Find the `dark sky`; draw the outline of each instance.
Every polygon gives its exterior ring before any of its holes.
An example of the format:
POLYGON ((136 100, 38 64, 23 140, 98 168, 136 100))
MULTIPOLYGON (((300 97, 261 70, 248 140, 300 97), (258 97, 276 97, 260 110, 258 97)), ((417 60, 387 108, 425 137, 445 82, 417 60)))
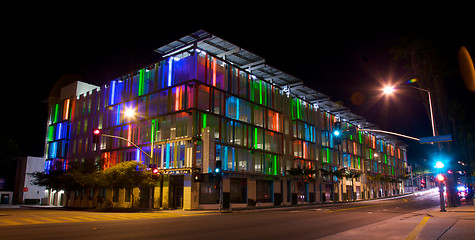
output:
MULTIPOLYGON (((430 123, 418 92, 408 92, 399 98, 400 102, 377 100, 377 89, 385 79, 408 79, 412 77, 403 67, 404 63, 392 60, 389 49, 401 35, 409 31, 431 32, 436 29, 441 31, 439 35, 447 37, 443 31, 450 32, 450 37, 459 38, 454 27, 461 28, 458 24, 448 23, 441 28, 439 22, 426 20, 415 24, 390 24, 372 17, 358 18, 342 21, 334 16, 307 19, 300 21, 270 20, 236 24, 223 18, 219 25, 196 22, 190 24, 170 23, 162 19, 133 22, 118 19, 98 20, 93 23, 82 21, 85 17, 77 18, 75 14, 72 18, 37 18, 27 23, 7 28, 9 38, 4 46, 10 65, 4 78, 2 101, 5 108, 4 120, 10 123, 4 126, 3 135, 17 139, 24 155, 43 156, 47 113, 46 103, 42 103, 57 80, 66 74, 79 74, 87 83, 102 84, 158 60, 160 56, 152 50, 199 29, 208 31, 266 59, 267 64, 302 79, 305 84, 329 96, 334 101, 341 101, 355 113, 362 116, 382 129, 419 137, 431 135, 430 123), (361 93, 363 104, 352 103, 350 96, 357 92, 361 93)), ((409 157, 422 158, 428 147, 405 139, 409 146, 409 157)), ((466 45, 473 58, 475 54, 474 38, 469 34, 463 33, 457 42, 466 45)))

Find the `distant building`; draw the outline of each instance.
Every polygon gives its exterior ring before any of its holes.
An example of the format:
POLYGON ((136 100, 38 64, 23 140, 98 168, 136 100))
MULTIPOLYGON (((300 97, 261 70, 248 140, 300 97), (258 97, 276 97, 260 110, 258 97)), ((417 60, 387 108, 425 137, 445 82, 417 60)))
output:
MULTIPOLYGON (((303 81, 266 64, 264 59, 223 39, 203 31, 198 31, 155 50, 162 56, 161 60, 116 79, 101 87, 76 83, 65 88, 59 101, 51 106, 48 121, 45 170, 66 169, 70 162, 95 161, 107 168, 124 161, 136 161, 159 169, 160 181, 152 191, 153 206, 157 208, 218 209, 220 201, 223 208, 251 206, 303 204, 328 201, 345 201, 390 196, 403 193, 401 177, 405 174, 406 154, 405 146, 391 136, 365 131, 349 131, 350 127, 369 128, 377 127, 344 107, 331 101, 328 96, 304 85, 303 81), (102 129, 102 133, 127 139, 123 140, 103 136, 97 145, 92 142, 93 129, 102 129), (291 176, 288 171, 299 167, 317 171, 304 176, 291 176), (341 145, 333 132, 336 121, 341 123, 341 145), (128 118, 125 113, 131 110, 137 113, 136 118, 128 118), (136 143, 146 154, 140 151, 127 141, 136 143), (215 173, 217 166, 222 171, 215 173), (347 176, 335 174, 339 171, 347 176), (81 91, 78 86, 86 86, 81 91)), ((82 206, 95 206, 99 195, 112 202, 114 206, 130 206, 130 195, 136 191, 113 189, 88 193, 90 202, 82 206)), ((85 193, 76 192, 71 198, 82 199, 85 193)))
POLYGON ((44 171, 45 162, 45 158, 41 157, 35 157, 29 156, 18 160, 17 165, 15 185, 14 195, 14 199, 16 199, 16 202, 24 204, 48 204, 48 193, 45 187, 42 187, 34 185, 30 182, 35 179, 29 174, 36 172, 44 171))

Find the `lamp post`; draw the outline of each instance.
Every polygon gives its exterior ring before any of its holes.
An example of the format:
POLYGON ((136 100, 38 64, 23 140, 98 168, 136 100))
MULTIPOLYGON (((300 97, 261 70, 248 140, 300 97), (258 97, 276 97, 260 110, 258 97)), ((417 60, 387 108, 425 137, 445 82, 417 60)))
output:
MULTIPOLYGON (((127 108, 124 112, 125 117, 129 118, 130 119, 134 119, 138 115, 133 108, 127 108)), ((147 154, 137 146, 139 150, 140 150, 150 158, 150 164, 152 164, 153 160, 153 152, 154 144, 153 137, 152 135, 150 150, 150 155, 147 154)), ((153 195, 152 193, 153 189, 154 188, 150 187, 149 192, 149 207, 151 210, 152 206, 153 199, 153 195)), ((144 118, 147 120, 149 120, 150 119, 144 118)), ((135 143, 134 145, 136 146, 135 143)), ((154 134, 153 132, 152 134, 154 134)))
MULTIPOLYGON (((444 189, 444 184, 443 182, 445 179, 444 175, 442 173, 439 173, 436 178, 437 178, 438 182, 439 192, 440 208, 440 212, 446 212, 445 208, 444 189)), ((445 167, 443 163, 441 161, 437 161, 434 167, 435 168, 441 171, 438 172, 441 172, 444 167, 445 167)))
MULTIPOLYGON (((434 119, 433 114, 433 109, 432 105, 431 92, 427 89, 423 89, 418 87, 407 85, 401 86, 403 87, 407 87, 415 89, 421 91, 426 92, 428 96, 429 105, 430 113, 430 117, 432 129, 433 136, 435 137, 436 135, 434 119)), ((438 176, 439 188, 439 195, 441 212, 445 212, 445 202, 443 192, 444 192, 443 185, 444 178, 443 175, 439 174, 438 176), (439 178, 439 175, 443 177, 439 178)), ((383 88, 383 93, 387 95, 393 93, 396 88, 400 86, 401 82, 399 82, 393 86, 387 86, 383 88)), ((441 170, 444 168, 444 164, 441 162, 437 162, 435 168, 441 170)), ((417 79, 413 79, 409 81, 414 83, 417 79)))

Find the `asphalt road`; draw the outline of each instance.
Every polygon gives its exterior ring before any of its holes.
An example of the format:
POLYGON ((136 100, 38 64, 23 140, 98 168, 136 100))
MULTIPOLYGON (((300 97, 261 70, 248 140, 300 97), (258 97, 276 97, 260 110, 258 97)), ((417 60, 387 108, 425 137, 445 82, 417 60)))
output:
MULTIPOLYGON (((182 214, 174 215, 170 213, 169 217, 151 217, 149 213, 147 218, 142 218, 136 213, 122 213, 123 219, 98 219, 102 213, 96 213, 98 218, 90 217, 83 217, 83 221, 45 223, 39 224, 4 225, 0 227, 0 239, 157 239, 299 239, 315 239, 328 237, 338 233, 384 221, 399 216, 406 216, 421 210, 435 207, 439 205, 437 192, 416 196, 412 195, 390 200, 383 200, 320 206, 308 208, 287 208, 280 210, 250 211, 244 211, 229 213, 182 214), (127 218, 127 214, 134 216, 133 218, 127 218)), ((62 210, 45 210, 34 215, 40 217, 55 211, 59 214, 69 214, 62 210)), ((0 213, 0 222, 2 218, 0 213)))

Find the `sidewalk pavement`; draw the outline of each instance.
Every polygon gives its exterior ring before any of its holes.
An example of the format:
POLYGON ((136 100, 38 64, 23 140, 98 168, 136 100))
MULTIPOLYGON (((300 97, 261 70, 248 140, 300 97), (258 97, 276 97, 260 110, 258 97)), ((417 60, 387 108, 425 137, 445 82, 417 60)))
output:
POLYGON ((462 206, 456 207, 446 207, 446 212, 440 212, 440 208, 434 208, 425 214, 430 218, 417 239, 475 239, 475 207, 472 200, 463 202, 462 201, 462 206))
POLYGON ((345 240, 350 238, 354 240, 379 239, 383 239, 388 240, 392 239, 396 240, 403 239, 409 240, 422 239, 459 239, 471 239, 475 239, 475 210, 473 202, 464 202, 462 206, 446 208, 447 212, 440 212, 440 208, 433 208, 422 210, 399 216, 379 222, 361 227, 352 229, 332 235, 324 237, 323 239, 341 240, 345 240))

